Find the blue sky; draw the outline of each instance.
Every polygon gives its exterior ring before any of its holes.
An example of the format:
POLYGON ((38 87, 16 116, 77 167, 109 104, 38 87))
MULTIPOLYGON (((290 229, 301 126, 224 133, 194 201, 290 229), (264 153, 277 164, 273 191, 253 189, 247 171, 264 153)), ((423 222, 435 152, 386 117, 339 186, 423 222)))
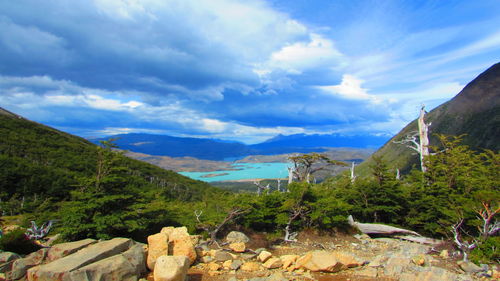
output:
POLYGON ((438 1, 275 0, 120 0, 47 0, 0 0, 0 106, 36 121, 85 137, 95 137, 119 133, 142 132, 180 136, 211 137, 255 143, 279 134, 307 133, 359 135, 396 133, 417 115, 420 103, 432 108, 453 97, 469 82, 500 59, 500 0, 438 1))

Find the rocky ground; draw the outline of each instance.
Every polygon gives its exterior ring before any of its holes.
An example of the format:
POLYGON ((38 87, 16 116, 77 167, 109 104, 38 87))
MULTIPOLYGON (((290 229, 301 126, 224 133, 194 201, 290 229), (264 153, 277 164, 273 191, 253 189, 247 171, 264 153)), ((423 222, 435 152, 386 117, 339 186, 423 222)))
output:
POLYGON ((120 238, 104 241, 89 239, 56 245, 43 249, 24 257, 12 253, 4 252, 0 253, 0 280, 139 280, 146 281, 188 280, 192 281, 241 280, 264 281, 299 280, 345 281, 350 280, 414 281, 421 280, 459 281, 472 280, 500 280, 499 265, 484 265, 480 267, 470 263, 462 263, 454 258, 452 248, 448 246, 434 247, 388 238, 373 239, 365 235, 338 235, 332 236, 318 235, 313 232, 304 232, 299 235, 297 242, 272 244, 261 234, 246 235, 239 232, 232 232, 219 244, 212 244, 198 236, 188 235, 186 228, 165 227, 160 233, 149 236, 147 245, 124 238, 120 238))

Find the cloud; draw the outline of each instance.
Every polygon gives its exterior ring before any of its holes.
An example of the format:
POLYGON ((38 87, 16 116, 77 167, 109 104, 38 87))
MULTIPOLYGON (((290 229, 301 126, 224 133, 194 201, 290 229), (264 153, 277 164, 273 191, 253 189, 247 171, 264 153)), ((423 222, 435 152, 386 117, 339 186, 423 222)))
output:
POLYGON ((341 84, 337 85, 329 86, 315 86, 326 93, 339 96, 346 99, 359 100, 366 100, 375 103, 380 103, 381 99, 373 95, 368 94, 368 90, 361 87, 361 86, 364 81, 352 75, 348 74, 343 74, 341 84))

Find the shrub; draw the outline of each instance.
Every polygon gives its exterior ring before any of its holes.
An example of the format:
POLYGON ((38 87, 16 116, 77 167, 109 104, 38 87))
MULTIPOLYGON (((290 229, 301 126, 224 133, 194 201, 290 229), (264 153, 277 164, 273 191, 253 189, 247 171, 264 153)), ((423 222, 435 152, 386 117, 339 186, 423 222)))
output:
POLYGON ((31 253, 36 251, 41 248, 35 244, 25 236, 25 229, 17 229, 3 235, 0 239, 0 250, 12 252, 23 255, 31 253))

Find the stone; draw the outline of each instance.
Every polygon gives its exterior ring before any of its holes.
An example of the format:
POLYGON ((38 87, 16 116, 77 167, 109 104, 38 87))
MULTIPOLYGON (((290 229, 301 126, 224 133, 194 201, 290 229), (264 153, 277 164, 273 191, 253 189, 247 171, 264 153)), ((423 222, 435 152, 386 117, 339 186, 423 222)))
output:
POLYGON ((211 264, 210 262, 207 266, 207 269, 211 271, 219 271, 217 270, 221 269, 222 266, 220 264, 213 262, 211 264))
POLYGON ((69 255, 77 251, 97 242, 95 239, 85 239, 83 240, 75 241, 73 242, 63 243, 55 245, 50 248, 49 249, 47 255, 47 262, 50 262, 61 258, 69 255))
POLYGON ((424 266, 425 262, 425 256, 421 254, 422 255, 419 255, 412 257, 412 262, 417 265, 420 266, 424 266))
POLYGON ((173 239, 173 244, 172 255, 177 256, 187 256, 190 261, 190 265, 194 263, 196 261, 197 255, 194 245, 191 240, 189 236, 178 236, 174 241, 173 239))
POLYGON ((22 257, 18 255, 18 254, 10 252, 0 252, 0 264, 2 264, 8 262, 13 261, 22 257))
POLYGON ((26 275, 28 269, 41 264, 45 259, 47 255, 48 249, 44 248, 37 251, 28 255, 24 258, 18 259, 13 262, 11 271, 7 273, 7 280, 16 280, 21 278, 26 275))
POLYGON ((274 257, 270 258, 262 265, 268 269, 270 269, 279 268, 283 266, 283 263, 280 258, 279 258, 274 257))
POLYGON ((214 255, 214 259, 217 261, 222 262, 229 260, 232 260, 233 258, 231 254, 225 251, 219 250, 217 250, 214 255))
POLYGON ((248 243, 250 240, 244 233, 236 231, 231 231, 226 237, 226 241, 230 243, 248 243))
POLYGON ((346 252, 338 251, 336 251, 332 253, 333 257, 339 262, 343 264, 346 268, 351 268, 360 266, 362 263, 358 258, 351 254, 346 252))
POLYGON ((283 264, 282 268, 285 269, 286 269, 293 265, 300 256, 298 255, 284 255, 280 257, 280 258, 283 264))
POLYGON ((379 255, 380 256, 376 256, 373 261, 369 262, 368 266, 373 267, 382 267, 384 264, 388 259, 388 257, 379 255))
POLYGON ((147 240, 148 242, 148 246, 147 265, 148 269, 152 271, 154 269, 157 258, 163 255, 167 255, 169 247, 168 242, 168 235, 165 233, 160 232, 160 233, 155 234, 148 236, 147 240))
POLYGON ((297 267, 306 269, 315 272, 330 272, 332 273, 340 271, 345 266, 341 262, 337 261, 331 252, 325 251, 312 251, 303 256, 298 259, 296 263, 297 267))
POLYGON ((155 265, 154 272, 154 281, 184 281, 186 277, 189 266, 190 260, 185 256, 171 256, 163 255, 158 258, 155 265))
POLYGON ((289 279, 290 278, 286 278, 283 273, 278 271, 274 273, 265 280, 268 281, 288 281, 289 279))
POLYGON ((235 270, 239 269, 243 263, 241 260, 234 260, 231 262, 230 269, 235 270))
POLYGON ((246 247, 245 243, 241 242, 237 242, 235 243, 231 243, 229 246, 229 248, 233 251, 238 253, 242 253, 245 252, 246 248, 246 247))
POLYGON ((400 275, 399 281, 433 281, 437 280, 442 281, 454 281, 463 280, 460 275, 448 271, 442 268, 436 267, 427 267, 425 271, 415 272, 405 272, 400 275))
POLYGON ((200 258, 200 261, 203 263, 209 263, 213 261, 214 259, 213 257, 209 256, 204 256, 200 258))
POLYGON ((163 229, 162 227, 161 233, 163 233, 167 235, 170 243, 178 239, 181 239, 186 237, 190 237, 190 236, 187 230, 187 227, 164 227, 163 229))
POLYGON ((270 252, 266 251, 262 251, 258 256, 258 260, 264 263, 265 262, 270 258, 272 257, 272 254, 270 252))
POLYGON ((93 244, 72 254, 43 265, 33 268, 28 271, 28 280, 55 280, 53 279, 62 280, 71 280, 68 273, 100 260, 122 253, 131 248, 135 244, 131 239, 123 238, 115 238, 113 239, 93 244))
POLYGON ((457 263, 461 269, 465 272, 470 273, 482 272, 483 270, 482 268, 471 262, 459 261, 457 263))
POLYGON ((90 281, 111 280, 134 281, 140 276, 147 271, 146 266, 146 255, 144 249, 141 244, 136 244, 126 251, 120 254, 115 255, 85 266, 69 273, 69 280, 83 280, 90 281))
POLYGON ((246 262, 241 265, 240 269, 244 271, 252 272, 261 270, 261 265, 259 263, 255 262, 246 262))
POLYGON ((367 267, 355 272, 355 275, 358 276, 373 278, 376 278, 378 273, 378 271, 376 268, 372 267, 367 267))
POLYGON ((441 251, 439 256, 444 259, 448 259, 449 258, 449 254, 448 250, 444 249, 446 250, 443 250, 441 251))

